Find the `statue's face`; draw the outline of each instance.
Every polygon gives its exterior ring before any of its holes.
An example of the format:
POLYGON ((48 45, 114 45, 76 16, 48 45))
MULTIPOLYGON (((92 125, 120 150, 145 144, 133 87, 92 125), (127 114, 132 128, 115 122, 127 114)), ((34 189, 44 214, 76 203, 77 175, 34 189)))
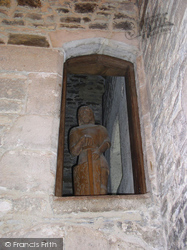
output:
POLYGON ((79 125, 88 124, 94 124, 95 120, 94 121, 94 116, 93 112, 89 107, 85 106, 84 106, 80 108, 78 113, 79 125))

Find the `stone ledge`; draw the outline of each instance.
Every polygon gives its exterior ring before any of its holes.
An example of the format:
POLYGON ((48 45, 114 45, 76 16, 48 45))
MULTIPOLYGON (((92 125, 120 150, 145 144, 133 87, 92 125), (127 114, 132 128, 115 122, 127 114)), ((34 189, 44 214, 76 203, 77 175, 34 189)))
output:
POLYGON ((151 202, 151 195, 152 194, 148 193, 147 194, 139 195, 117 195, 95 196, 84 196, 74 197, 76 196, 68 197, 53 197, 52 204, 52 206, 54 214, 72 213, 73 211, 74 213, 81 212, 97 212, 120 211, 135 210, 139 209, 146 210, 149 205, 151 202))

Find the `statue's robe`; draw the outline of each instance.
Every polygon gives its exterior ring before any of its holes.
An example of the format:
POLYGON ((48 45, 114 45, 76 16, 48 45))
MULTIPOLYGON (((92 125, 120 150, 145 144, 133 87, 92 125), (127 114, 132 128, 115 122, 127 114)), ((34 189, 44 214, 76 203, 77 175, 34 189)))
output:
POLYGON ((106 128, 100 125, 86 124, 88 125, 83 125, 73 128, 70 132, 70 152, 74 155, 79 155, 78 165, 74 167, 73 173, 74 185, 74 191, 75 195, 91 195, 90 190, 90 178, 89 180, 90 175, 89 168, 92 168, 93 173, 93 177, 94 195, 105 194, 107 193, 108 169, 108 164, 103 154, 95 161, 90 154, 92 155, 93 152, 97 151, 102 144, 106 143, 110 144, 110 140, 106 128), (82 137, 86 137, 91 137, 93 142, 91 146, 85 145, 81 148, 79 152, 75 152, 76 146, 82 137), (90 161, 90 157, 91 159, 91 164, 90 161))

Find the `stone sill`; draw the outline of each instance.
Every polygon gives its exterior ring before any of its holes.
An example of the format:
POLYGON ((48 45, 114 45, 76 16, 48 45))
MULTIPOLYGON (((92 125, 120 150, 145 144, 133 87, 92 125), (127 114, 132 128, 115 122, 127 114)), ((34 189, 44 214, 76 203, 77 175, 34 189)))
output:
POLYGON ((53 212, 56 214, 84 212, 100 212, 115 211, 119 211, 136 210, 141 208, 146 207, 150 204, 151 200, 151 197, 150 193, 146 193, 148 194, 138 195, 114 195, 92 196, 81 196, 77 197, 73 196, 69 197, 53 197, 53 212))

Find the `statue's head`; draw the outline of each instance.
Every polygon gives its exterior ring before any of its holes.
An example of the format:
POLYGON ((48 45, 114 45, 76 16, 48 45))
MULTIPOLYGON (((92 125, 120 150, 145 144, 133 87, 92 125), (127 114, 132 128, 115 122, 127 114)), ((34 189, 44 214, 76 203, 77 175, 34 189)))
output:
POLYGON ((81 106, 78 111, 78 119, 79 125, 91 124, 95 124, 95 121, 94 114, 91 108, 87 106, 81 106))

